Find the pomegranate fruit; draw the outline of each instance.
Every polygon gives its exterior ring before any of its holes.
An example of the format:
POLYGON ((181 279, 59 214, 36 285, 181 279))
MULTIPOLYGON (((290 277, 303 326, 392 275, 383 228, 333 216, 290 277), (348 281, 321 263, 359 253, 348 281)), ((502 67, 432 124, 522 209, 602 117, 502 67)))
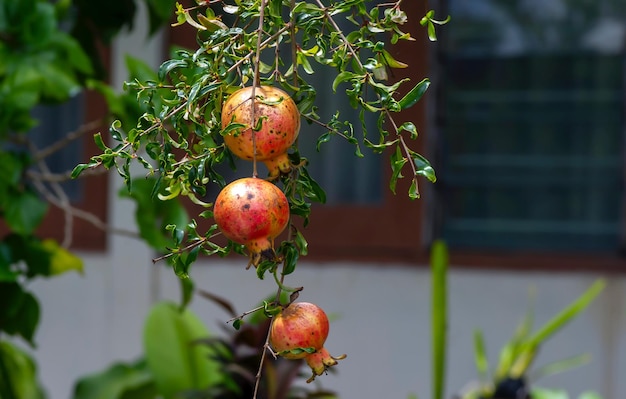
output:
POLYGON ((324 346, 329 330, 329 321, 324 311, 317 305, 305 302, 293 302, 274 318, 270 331, 269 342, 274 351, 282 357, 290 359, 304 359, 314 374, 306 382, 314 381, 315 377, 321 375, 330 367, 336 365, 338 361, 347 356, 332 357, 324 346))
POLYGON ((245 245, 250 254, 250 260, 248 267, 252 265, 257 266, 261 260, 275 260, 274 240, 287 226, 289 219, 289 203, 282 191, 274 184, 263 179, 255 178, 241 178, 230 183, 221 190, 216 199, 213 211, 215 221, 221 232, 228 238, 237 243, 245 245))
POLYGON ((261 124, 260 129, 254 132, 256 148, 256 160, 261 161, 266 165, 269 171, 270 178, 276 178, 282 173, 288 173, 293 167, 287 156, 287 151, 294 143, 298 135, 300 127, 300 115, 296 105, 290 96, 281 89, 271 86, 259 86, 254 89, 254 99, 251 99, 253 87, 246 87, 238 90, 229 96, 223 106, 221 118, 222 128, 226 128, 231 123, 245 124, 245 128, 236 129, 223 136, 226 145, 239 159, 254 160, 254 147, 252 135, 252 130, 261 124), (253 103, 255 119, 251 124, 251 109, 253 103))

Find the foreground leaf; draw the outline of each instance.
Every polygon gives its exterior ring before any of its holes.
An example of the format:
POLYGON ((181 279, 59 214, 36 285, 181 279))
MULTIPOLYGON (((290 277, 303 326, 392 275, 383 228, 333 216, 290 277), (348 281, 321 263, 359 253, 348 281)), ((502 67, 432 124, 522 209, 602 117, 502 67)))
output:
POLYGON ((194 389, 205 389, 215 385, 222 381, 223 376, 218 362, 210 358, 213 352, 209 347, 195 343, 195 341, 207 338, 209 334, 208 330, 194 313, 188 308, 181 312, 178 304, 163 302, 154 306, 148 315, 144 328, 144 348, 148 367, 154 377, 158 391, 165 399, 172 398, 179 392, 194 389))
POLYGON ((37 379, 37 373, 36 366, 32 358, 28 354, 7 341, 0 341, 0 376, 0 398, 14 398, 19 399, 23 398, 34 399, 44 399, 43 392, 37 379))
POLYGON ((157 397, 156 387, 152 375, 143 359, 137 362, 130 364, 118 363, 113 365, 105 371, 87 376, 78 381, 74 389, 74 394, 73 399, 119 399, 127 397, 136 399, 151 399, 157 397))

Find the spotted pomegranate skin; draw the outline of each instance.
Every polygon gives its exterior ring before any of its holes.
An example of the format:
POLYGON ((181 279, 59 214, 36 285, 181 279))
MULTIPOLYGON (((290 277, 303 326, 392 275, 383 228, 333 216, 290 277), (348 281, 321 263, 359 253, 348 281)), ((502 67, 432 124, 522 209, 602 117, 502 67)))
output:
POLYGON ((282 191, 276 185, 263 179, 255 178, 241 178, 230 183, 221 190, 214 203, 214 219, 220 230, 226 237, 237 243, 245 245, 250 253, 250 265, 257 266, 261 260, 275 258, 273 246, 274 240, 287 226, 289 219, 289 203, 282 191))
POLYGON ((270 330, 269 341, 274 351, 284 358, 291 359, 304 359, 313 372, 312 376, 306 382, 312 382, 316 376, 322 375, 328 368, 337 364, 337 360, 344 359, 346 355, 335 357, 331 356, 324 346, 329 332, 329 321, 324 311, 317 305, 306 302, 294 302, 289 305, 280 313, 274 319, 270 330))
POLYGON ((251 126, 256 126, 261 120, 261 129, 254 132, 256 143, 256 160, 264 162, 268 169, 270 177, 276 177, 282 173, 287 173, 293 168, 287 156, 287 151, 294 143, 299 133, 300 127, 300 115, 295 103, 287 93, 280 89, 272 86, 259 86, 254 89, 254 102, 252 97, 252 87, 245 87, 230 95, 224 104, 222 110, 221 122, 223 128, 234 122, 243 124, 248 127, 233 131, 223 137, 226 145, 239 159, 253 160, 254 156, 251 126), (255 123, 251 124, 251 109, 253 102, 255 107, 255 123))

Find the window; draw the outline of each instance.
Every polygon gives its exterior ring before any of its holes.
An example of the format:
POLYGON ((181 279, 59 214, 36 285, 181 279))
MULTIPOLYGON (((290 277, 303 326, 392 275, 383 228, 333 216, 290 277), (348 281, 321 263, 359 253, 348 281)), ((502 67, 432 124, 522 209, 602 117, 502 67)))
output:
POLYGON ((440 181, 437 185, 440 213, 437 231, 454 249, 471 253, 521 253, 541 255, 555 254, 617 256, 623 248, 624 177, 623 156, 625 124, 626 6, 618 0, 584 2, 551 0, 510 2, 449 0, 444 3, 455 21, 442 30, 442 41, 437 55, 440 62, 439 95, 435 118, 439 138, 437 146, 440 157, 437 167, 440 181))
MULTIPOLYGON (((28 134, 40 149, 45 148, 61 140, 66 134, 73 132, 83 124, 102 119, 106 111, 105 103, 96 93, 86 92, 61 105, 39 107, 33 112, 40 125, 28 134)), ((72 207, 88 212, 100 220, 106 222, 106 212, 108 191, 106 175, 102 174, 63 183, 63 187, 71 202, 72 207)), ((104 123, 100 127, 90 130, 81 137, 48 157, 46 161, 51 173, 58 174, 69 173, 78 162, 88 162, 89 155, 98 151, 93 141, 93 134, 98 131, 107 131, 104 123)), ((72 248, 83 250, 104 250, 106 246, 106 231, 81 218, 74 217, 72 224, 72 248)), ((51 205, 50 209, 38 231, 39 236, 53 238, 61 242, 64 237, 64 230, 66 226, 65 213, 59 208, 51 205)))

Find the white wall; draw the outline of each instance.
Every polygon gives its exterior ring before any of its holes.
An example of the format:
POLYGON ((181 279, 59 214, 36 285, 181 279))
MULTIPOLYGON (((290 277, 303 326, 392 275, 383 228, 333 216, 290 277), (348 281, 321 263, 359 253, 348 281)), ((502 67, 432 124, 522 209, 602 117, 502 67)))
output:
MULTIPOLYGON (((429 274, 426 268, 382 265, 302 263, 287 283, 306 287, 299 298, 317 303, 335 317, 326 346, 332 354, 348 353, 348 358, 340 362, 336 373, 318 379, 323 386, 337 391, 343 399, 372 398, 406 398, 412 391, 424 399, 430 396, 429 274)), ((43 317, 37 339, 40 347, 36 352, 43 381, 53 399, 68 398, 76 377, 102 369, 113 361, 134 359, 141 354, 141 326, 150 302, 150 271, 157 271, 159 298, 178 299, 178 282, 172 272, 151 264, 149 257, 138 257, 129 252, 123 264, 112 265, 116 257, 85 257, 88 264, 85 276, 69 275, 35 284, 33 288, 42 301, 43 317)), ((527 308, 528 288, 534 286, 537 292, 536 325, 548 320, 590 285, 595 276, 585 275, 464 271, 455 268, 450 277, 449 371, 448 394, 458 391, 475 376, 472 358, 472 335, 475 328, 484 329, 490 358, 494 361, 498 350, 511 334, 527 308)), ((574 394, 589 389, 599 390, 608 399, 619 399, 626 386, 621 376, 626 375, 626 283, 622 277, 609 279, 608 288, 586 313, 548 342, 536 362, 536 366, 585 352, 593 354, 592 362, 578 369, 538 381, 541 386, 565 387, 574 394)), ((230 299, 238 311, 250 310, 262 298, 274 291, 272 280, 259 281, 252 270, 245 270, 243 261, 236 263, 210 261, 194 265, 193 276, 199 287, 230 299)), ((211 303, 197 297, 192 306, 216 334, 229 316, 211 303)))
MULTIPOLYGON (((427 268, 374 264, 317 264, 304 262, 286 284, 305 286, 300 299, 318 303, 329 313, 339 316, 332 324, 327 347, 332 354, 348 353, 348 357, 337 366, 338 373, 317 379, 326 387, 337 391, 342 399, 381 398, 405 398, 412 392, 425 399, 430 396, 430 369, 429 274, 427 268)), ((141 352, 141 326, 150 304, 162 298, 178 299, 178 283, 174 274, 160 266, 153 266, 150 253, 140 242, 112 236, 109 251, 103 254, 83 254, 86 264, 85 277, 72 274, 34 283, 32 287, 43 307, 41 324, 36 338, 39 346, 35 353, 39 363, 41 376, 51 399, 68 398, 77 377, 103 369, 112 362, 135 359, 141 352)), ((490 358, 494 362, 499 348, 510 336, 527 308, 528 288, 535 285, 537 292, 536 320, 538 324, 546 321, 586 289, 597 276, 593 274, 555 274, 469 271, 454 267, 450 277, 449 372, 448 397, 475 377, 472 356, 472 335, 475 328, 484 329, 490 358)), ((626 389, 626 350, 626 278, 611 275, 608 289, 589 311, 548 343, 537 360, 537 365, 585 352, 593 353, 593 362, 575 371, 538 381, 543 386, 564 387, 576 394, 587 389, 599 390, 608 399, 621 399, 626 389)), ((252 270, 244 270, 245 260, 237 263, 212 260, 195 264, 192 273, 199 287, 231 299, 239 312, 249 309, 274 290, 273 281, 259 281, 252 270)), ((125 77, 121 55, 130 52, 158 66, 160 54, 159 38, 147 43, 139 20, 136 32, 118 41, 114 49, 115 82, 121 83, 125 77)), ((192 305, 216 333, 228 316, 212 304, 199 298, 192 305)), ((111 198, 111 221, 117 227, 132 228, 132 203, 111 198)), ((112 194, 120 184, 119 179, 112 178, 112 194)))

